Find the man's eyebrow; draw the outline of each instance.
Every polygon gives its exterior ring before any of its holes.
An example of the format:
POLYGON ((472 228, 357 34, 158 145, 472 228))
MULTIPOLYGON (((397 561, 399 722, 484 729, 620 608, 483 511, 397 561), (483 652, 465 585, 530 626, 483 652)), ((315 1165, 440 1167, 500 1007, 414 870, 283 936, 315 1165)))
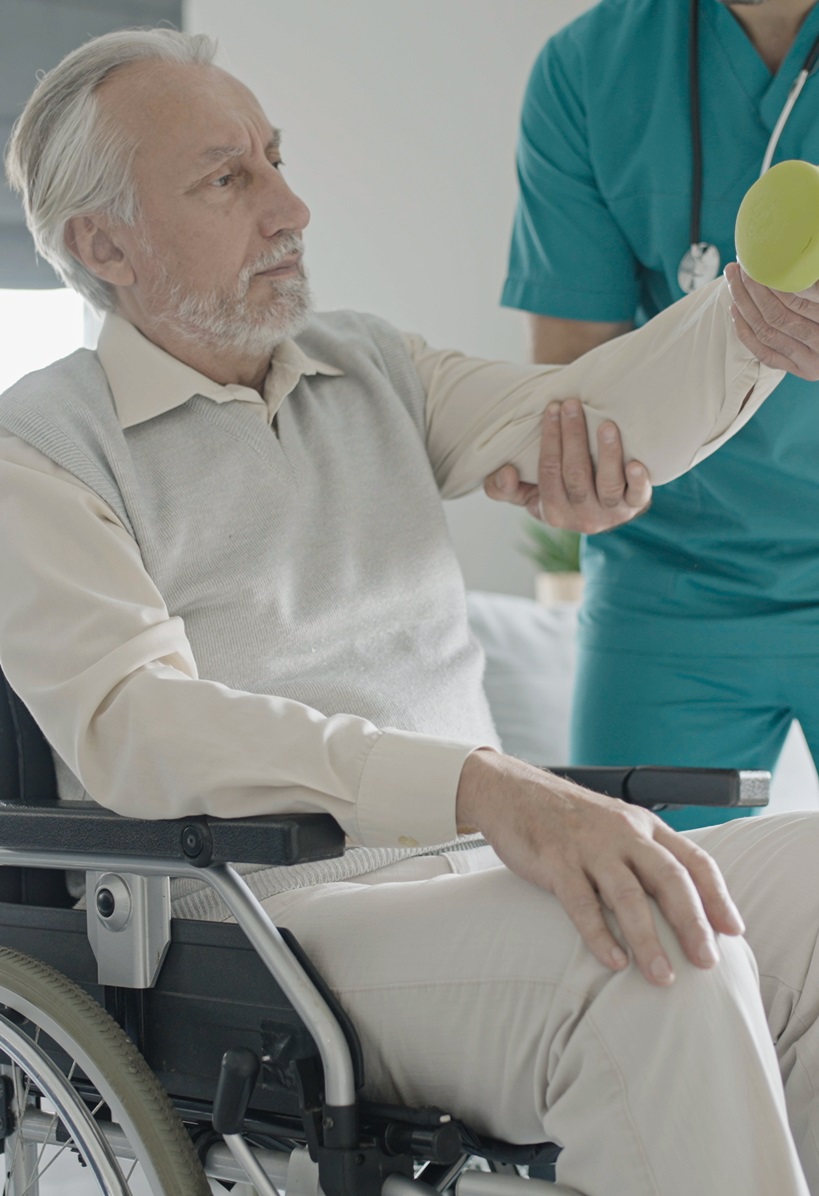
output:
MULTIPOLYGON (((245 155, 247 147, 243 145, 223 145, 210 147, 199 156, 207 161, 220 162, 245 155)), ((281 130, 274 130, 266 146, 266 151, 278 151, 281 143, 281 130)))

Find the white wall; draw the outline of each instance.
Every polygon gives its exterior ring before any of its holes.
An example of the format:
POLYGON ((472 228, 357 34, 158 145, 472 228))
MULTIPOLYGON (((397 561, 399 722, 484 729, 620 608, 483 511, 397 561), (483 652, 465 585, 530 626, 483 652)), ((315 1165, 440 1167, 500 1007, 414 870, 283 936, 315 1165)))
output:
MULTIPOLYGON (((528 71, 541 45, 553 31, 591 5, 586 0, 306 0, 186 0, 186 29, 214 34, 221 44, 220 62, 254 89, 273 123, 283 128, 287 178, 313 211, 306 237, 308 263, 319 308, 349 307, 381 314, 403 329, 422 332, 432 344, 487 356, 525 359, 523 315, 498 307, 516 195, 514 151, 520 102, 528 71)), ((476 495, 448 504, 449 521, 469 587, 531 594, 533 568, 519 550, 521 513, 476 495)))

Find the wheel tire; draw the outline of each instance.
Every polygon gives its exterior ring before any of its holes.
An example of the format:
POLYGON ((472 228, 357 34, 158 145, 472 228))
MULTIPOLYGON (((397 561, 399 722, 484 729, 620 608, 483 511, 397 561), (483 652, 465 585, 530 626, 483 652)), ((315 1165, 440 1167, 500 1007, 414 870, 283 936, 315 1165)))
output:
MULTIPOLYGON (((127 1138, 156 1196, 210 1196, 211 1190, 194 1148, 169 1098, 130 1039, 114 1021, 92 998, 55 969, 16 951, 0 947, 0 1003, 38 1027, 72 1058, 94 1085, 127 1138)), ((0 1051, 4 1046, 0 1025, 0 1051)))

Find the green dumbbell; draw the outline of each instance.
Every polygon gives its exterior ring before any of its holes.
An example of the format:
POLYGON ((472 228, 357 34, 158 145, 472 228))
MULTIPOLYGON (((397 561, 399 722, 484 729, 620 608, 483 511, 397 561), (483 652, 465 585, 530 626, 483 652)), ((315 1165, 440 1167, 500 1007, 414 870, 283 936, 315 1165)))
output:
POLYGON ((786 292, 796 293, 813 286, 819 279, 819 167, 801 160, 783 161, 771 168, 752 185, 741 203, 736 221, 735 240, 738 263, 752 279, 766 286, 786 292))

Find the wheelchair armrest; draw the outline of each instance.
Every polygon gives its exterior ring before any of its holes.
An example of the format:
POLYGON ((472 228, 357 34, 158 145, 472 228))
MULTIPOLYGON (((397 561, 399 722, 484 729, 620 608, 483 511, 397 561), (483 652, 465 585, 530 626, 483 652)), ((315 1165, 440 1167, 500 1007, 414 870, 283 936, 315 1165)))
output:
POLYGON ((336 822, 327 814, 274 815, 240 819, 223 819, 201 816, 175 820, 147 820, 127 818, 93 804, 80 802, 48 802, 34 807, 0 801, 0 845, 8 849, 35 850, 49 843, 66 852, 91 852, 115 856, 156 857, 181 860, 202 867, 212 863, 240 863, 281 866, 334 858, 343 854, 346 837, 336 822))
POLYGON ((618 767, 551 766, 549 771, 578 783, 591 790, 622 799, 632 804, 651 809, 669 806, 759 807, 768 805, 771 774, 766 771, 648 766, 618 767))

